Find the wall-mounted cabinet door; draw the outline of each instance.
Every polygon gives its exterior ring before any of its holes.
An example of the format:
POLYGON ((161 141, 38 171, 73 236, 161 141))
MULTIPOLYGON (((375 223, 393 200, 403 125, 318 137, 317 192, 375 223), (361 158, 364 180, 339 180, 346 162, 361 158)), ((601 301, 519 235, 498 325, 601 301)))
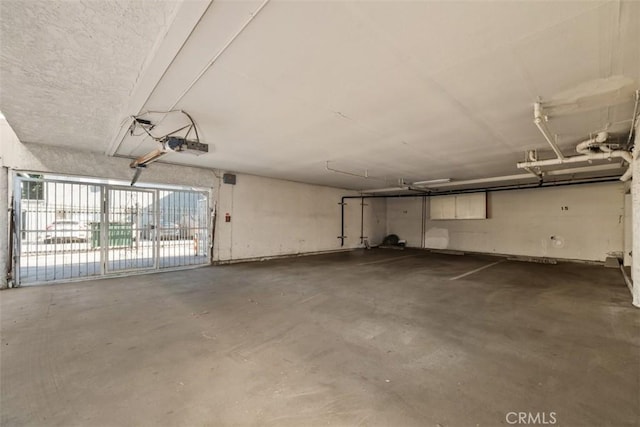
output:
POLYGON ((474 193, 472 194, 466 194, 446 196, 435 196, 430 199, 430 220, 474 219, 486 219, 486 193, 474 193))
POLYGON ((456 196, 440 196, 436 197, 432 197, 430 201, 430 219, 434 220, 455 219, 456 211, 456 196))

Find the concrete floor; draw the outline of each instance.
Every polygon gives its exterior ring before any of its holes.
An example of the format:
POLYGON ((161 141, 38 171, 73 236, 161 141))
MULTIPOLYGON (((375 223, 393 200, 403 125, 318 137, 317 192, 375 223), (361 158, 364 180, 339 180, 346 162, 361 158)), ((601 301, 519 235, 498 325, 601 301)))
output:
POLYGON ((505 425, 508 412, 539 413, 563 426, 637 426, 640 422, 640 311, 630 306, 630 295, 618 270, 578 264, 545 265, 506 261, 456 280, 452 278, 500 260, 492 257, 443 255, 417 251, 371 250, 87 282, 1 291, 1 425, 109 426, 114 425, 292 425, 490 426, 505 425))

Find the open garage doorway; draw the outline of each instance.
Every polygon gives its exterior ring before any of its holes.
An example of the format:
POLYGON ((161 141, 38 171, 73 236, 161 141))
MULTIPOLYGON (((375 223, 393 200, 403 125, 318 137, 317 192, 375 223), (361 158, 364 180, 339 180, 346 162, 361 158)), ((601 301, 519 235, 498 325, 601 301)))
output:
POLYGON ((117 182, 94 179, 25 173, 16 173, 14 177, 13 266, 15 284, 19 286, 117 274, 122 274, 210 264, 211 230, 212 223, 208 189, 176 188, 148 186, 129 187, 117 182))

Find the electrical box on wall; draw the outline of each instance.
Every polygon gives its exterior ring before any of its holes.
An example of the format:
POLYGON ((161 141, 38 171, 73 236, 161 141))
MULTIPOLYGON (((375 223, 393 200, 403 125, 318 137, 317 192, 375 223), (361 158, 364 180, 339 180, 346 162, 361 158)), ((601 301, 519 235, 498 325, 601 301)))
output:
POLYGON ((223 175, 223 183, 228 184, 235 185, 236 183, 236 175, 234 174, 230 174, 226 173, 224 174, 223 175))

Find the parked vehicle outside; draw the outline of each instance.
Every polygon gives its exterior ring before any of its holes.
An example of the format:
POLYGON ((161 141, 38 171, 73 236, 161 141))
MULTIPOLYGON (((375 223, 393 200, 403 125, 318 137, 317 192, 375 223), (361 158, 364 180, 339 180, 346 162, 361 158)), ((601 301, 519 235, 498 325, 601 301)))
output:
POLYGON ((45 234, 44 241, 45 244, 56 243, 81 242, 87 242, 89 231, 87 225, 78 221, 72 220, 56 220, 47 227, 45 234))
POLYGON ((180 238, 180 228, 178 224, 166 222, 162 222, 158 228, 153 224, 148 225, 145 229, 141 230, 141 238, 149 240, 155 240, 157 236, 160 240, 174 240, 180 238))

